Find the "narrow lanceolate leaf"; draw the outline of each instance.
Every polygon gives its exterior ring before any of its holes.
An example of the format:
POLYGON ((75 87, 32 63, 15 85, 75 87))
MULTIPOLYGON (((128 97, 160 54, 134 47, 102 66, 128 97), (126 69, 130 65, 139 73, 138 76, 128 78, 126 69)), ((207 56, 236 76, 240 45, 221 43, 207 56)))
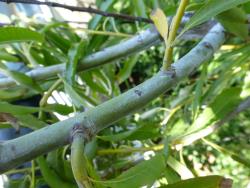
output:
POLYGON ((234 8, 224 12, 217 16, 217 18, 224 27, 226 29, 230 32, 243 39, 247 39, 248 37, 248 29, 247 18, 247 14, 240 8, 234 8))
POLYGON ((230 9, 235 7, 239 5, 250 1, 250 0, 219 0, 221 1, 215 0, 208 0, 206 4, 199 9, 186 25, 180 35, 187 31, 188 30, 208 20, 213 17, 214 17, 223 12, 230 9))
POLYGON ((232 180, 224 178, 225 177, 214 175, 211 176, 199 177, 180 181, 176 183, 171 184, 164 186, 160 187, 163 188, 195 188, 193 187, 202 188, 231 188, 232 186, 232 180))
POLYGON ((125 81, 125 80, 129 78, 132 72, 133 68, 135 65, 139 57, 138 53, 137 55, 131 56, 133 57, 128 58, 124 64, 124 67, 118 72, 117 77, 119 83, 121 83, 125 81))
POLYGON ((27 115, 15 115, 15 118, 17 118, 19 124, 20 123, 22 126, 27 127, 31 129, 36 130, 37 130, 42 128, 48 125, 44 122, 40 120, 39 120, 34 116, 30 114, 25 114, 27 115))
POLYGON ((226 155, 228 155, 234 160, 244 165, 249 168, 250 168, 250 160, 245 157, 245 156, 235 152, 227 149, 227 148, 222 147, 212 142, 205 139, 202 139, 206 144, 212 147, 218 151, 226 155))
POLYGON ((112 135, 98 136, 99 139, 106 141, 115 142, 126 139, 128 137, 134 133, 134 131, 135 133, 137 129, 132 129, 134 130, 131 130, 120 133, 112 135))
POLYGON ((76 44, 73 44, 71 48, 69 49, 68 56, 68 61, 66 65, 66 80, 71 86, 74 83, 75 79, 76 68, 78 63, 79 59, 84 56, 85 50, 84 50, 87 44, 87 42, 86 40, 82 40, 82 41, 76 44))
POLYGON ((17 105, 13 105, 6 102, 4 102, 0 101, 0 113, 4 113, 17 114, 21 115, 25 114, 29 114, 34 113, 39 111, 39 108, 33 107, 29 107, 17 105))
POLYGON ((0 60, 11 61, 12 62, 16 62, 20 61, 19 58, 6 52, 2 51, 0 53, 0 60))
POLYGON ((138 187, 145 186, 145 185, 149 186, 153 184, 157 179, 161 177, 161 173, 164 171, 165 167, 165 160, 163 156, 159 154, 149 160, 144 161, 126 171, 116 178, 115 179, 104 182, 102 183, 108 187, 117 188, 138 187))
POLYGON ((43 177, 46 183, 51 187, 57 187, 64 188, 73 187, 77 187, 73 185, 74 184, 68 182, 64 180, 51 168, 50 167, 47 162, 43 156, 39 156, 41 157, 38 157, 36 161, 37 161, 38 164, 43 177))
POLYGON ((228 88, 230 89, 225 89, 221 94, 217 96, 213 102, 203 111, 193 123, 188 130, 189 133, 196 130, 203 128, 208 125, 209 125, 214 122, 223 118, 237 106, 241 100, 240 96, 241 90, 241 88, 228 88))
POLYGON ((160 34, 163 38, 165 42, 166 45, 167 43, 167 39, 169 30, 168 21, 167 17, 166 16, 162 10, 158 8, 152 12, 150 16, 150 17, 154 23, 155 26, 160 34))
MULTIPOLYGON (((115 0, 107 0, 105 1, 101 1, 99 8, 100 10, 104 11, 108 11, 112 6, 115 2, 115 0)), ((92 29, 96 29, 96 28, 100 22, 103 17, 100 15, 95 15, 91 21, 89 23, 89 28, 92 29)))
POLYGON ((30 77, 23 73, 17 71, 13 71, 9 70, 5 64, 1 63, 0 64, 0 71, 1 71, 6 75, 12 78, 18 83, 29 88, 34 90, 38 92, 42 92, 42 88, 30 77))
POLYGON ((44 38, 40 33, 33 31, 29 29, 17 27, 2 27, 4 28, 0 28, 0 44, 6 44, 18 42, 23 42, 32 41, 39 42, 43 42, 44 38))
POLYGON ((66 92, 69 96, 72 101, 72 102, 77 108, 81 108, 87 105, 86 104, 86 103, 84 99, 77 93, 73 87, 64 80, 63 79, 64 85, 64 87, 66 92))
POLYGON ((194 176, 192 172, 186 167, 187 166, 183 164, 175 159, 174 157, 170 156, 169 156, 167 160, 167 164, 178 173, 181 177, 181 179, 186 179, 193 178, 194 176))
POLYGON ((134 7, 134 10, 137 16, 145 17, 145 18, 147 17, 146 10, 146 6, 143 0, 133 0, 131 1, 134 7))
POLYGON ((202 69, 201 75, 195 87, 194 95, 194 99, 192 104, 192 108, 193 118, 194 119, 196 118, 201 104, 201 100, 203 92, 203 86, 206 80, 207 72, 207 65, 209 64, 205 64, 202 69))
MULTIPOLYGON (((38 110, 43 110, 47 112, 54 112, 55 110, 56 109, 46 108, 48 107, 43 108, 35 107, 31 107, 18 105, 14 105, 6 102, 0 101, 0 113, 9 113, 15 115, 22 115, 35 113, 40 111, 38 110)), ((58 112, 57 109, 56 112, 58 112)))

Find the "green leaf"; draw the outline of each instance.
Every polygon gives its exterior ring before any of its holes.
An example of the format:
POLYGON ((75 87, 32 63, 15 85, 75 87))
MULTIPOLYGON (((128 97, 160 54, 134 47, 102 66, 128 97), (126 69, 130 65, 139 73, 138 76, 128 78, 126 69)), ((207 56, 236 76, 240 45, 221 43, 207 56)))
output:
POLYGON ((7 74, 20 84, 32 89, 33 89, 39 92, 39 93, 42 92, 42 88, 37 84, 35 80, 34 80, 30 77, 23 73, 15 71, 9 71, 9 74, 7 74))
POLYGON ((248 29, 247 18, 247 14, 240 8, 234 8, 224 12, 217 16, 217 18, 224 27, 226 29, 230 32, 243 39, 247 39, 248 37, 248 29))
POLYGON ((249 168, 250 168, 250 160, 240 154, 237 153, 233 151, 231 151, 228 149, 220 146, 216 144, 205 139, 203 139, 204 143, 205 143, 212 147, 218 151, 226 155, 228 155, 234 160, 244 165, 249 168))
POLYGON ((131 2, 133 6, 134 10, 134 11, 136 14, 136 16, 138 16, 142 17, 147 18, 146 7, 144 1, 145 0, 132 0, 131 2))
POLYGON ((39 111, 39 108, 33 107, 28 107, 17 105, 13 105, 6 102, 4 102, 0 101, 0 112, 6 113, 10 113, 14 115, 15 114, 21 114, 19 115, 25 114, 29 114, 34 113, 39 111))
POLYGON ((156 137, 160 135, 159 127, 153 122, 154 123, 148 122, 146 123, 142 123, 142 125, 135 130, 132 134, 127 137, 128 140, 142 140, 151 139, 156 137))
POLYGON ((117 77, 119 84, 123 82, 130 77, 130 76, 132 72, 132 70, 136 63, 139 57, 139 55, 136 55, 132 56, 130 59, 129 57, 125 63, 124 61, 124 65, 122 69, 121 68, 117 75, 117 77))
POLYGON ((250 2, 246 3, 245 3, 243 7, 244 11, 248 14, 250 13, 250 2))
POLYGON ((16 62, 20 61, 19 58, 6 52, 2 51, 0 53, 0 60, 3 60, 12 62, 16 62))
POLYGON ((40 129, 48 125, 44 122, 39 120, 32 115, 28 114, 26 115, 15 115, 15 116, 18 120, 19 124, 20 122, 22 126, 27 127, 31 129, 36 130, 40 129))
POLYGON ((50 167, 46 161, 43 156, 41 156, 36 159, 38 160, 36 160, 40 168, 41 174, 42 172, 43 177, 50 187, 54 188, 58 187, 65 188, 73 187, 75 188, 78 186, 71 184, 73 183, 68 182, 64 180, 51 168, 50 167))
POLYGON ((196 118, 199 111, 199 110, 201 103, 202 96, 203 92, 203 86, 207 77, 207 65, 209 64, 205 64, 202 69, 201 75, 197 82, 194 93, 195 93, 194 95, 194 99, 192 105, 192 109, 193 119, 195 119, 196 118))
MULTIPOLYGON (((102 18, 102 16, 100 15, 95 15, 91 21, 89 23, 89 28, 92 29, 96 29, 96 28, 100 22, 102 18)), ((103 11, 107 11, 113 4, 114 2, 115 4, 115 0, 105 0, 107 1, 102 1, 99 9, 103 11)))
POLYGON ((180 35, 181 35, 188 30, 202 23, 219 14, 225 11, 233 8, 239 5, 250 1, 250 0, 209 0, 204 6, 196 12, 194 16, 192 16, 188 23, 185 26, 183 30, 180 35))
POLYGON ((154 138, 160 135, 159 130, 155 123, 148 123, 148 122, 141 125, 130 130, 115 134, 100 136, 97 137, 100 139, 106 141, 115 142, 123 140, 143 140, 151 138, 154 138))
POLYGON ((202 188, 222 188, 225 187, 221 185, 225 184, 229 185, 226 187, 230 188, 232 184, 232 182, 230 179, 226 179, 223 177, 222 176, 212 175, 213 176, 198 177, 185 180, 180 181, 176 183, 167 185, 165 186, 160 187, 163 188, 195 188, 193 187, 202 188))
POLYGON ((188 130, 188 132, 192 132, 192 131, 200 129, 212 123, 213 122, 221 119, 235 108, 239 103, 241 99, 240 98, 241 88, 230 88, 225 90, 221 93, 221 94, 217 96, 213 102, 201 113, 188 130))
POLYGON ((195 2, 193 3, 188 3, 190 4, 186 7, 186 11, 196 11, 200 9, 204 4, 204 2, 198 2, 200 3, 195 2))
POLYGON ((14 100, 19 98, 25 95, 26 93, 27 95, 27 88, 10 88, 12 89, 0 90, 0 100, 8 101, 10 100, 14 100))
POLYGON ((86 83, 92 90, 93 91, 94 91, 104 94, 108 95, 109 92, 106 90, 108 89, 103 86, 104 85, 102 79, 101 81, 99 76, 99 79, 98 76, 95 75, 94 72, 85 72, 81 74, 82 79, 86 82, 86 83), (97 78, 98 79, 98 83, 97 80, 97 78))
POLYGON ((27 42, 29 41, 42 42, 44 41, 44 37, 40 33, 33 31, 29 29, 18 27, 4 27, 0 28, 0 44, 6 44, 18 42, 27 42))
POLYGON ((67 54, 67 53, 70 48, 71 42, 67 39, 63 38, 65 37, 63 36, 58 32, 51 31, 47 31, 45 35, 46 39, 51 43, 57 48, 59 48, 63 53, 67 54))
POLYGON ((54 112, 56 112, 62 115, 67 115, 73 112, 73 111, 72 107, 66 105, 56 104, 46 104, 46 108, 45 106, 46 110, 48 110, 54 112))
POLYGON ((86 106, 86 103, 84 99, 76 92, 72 86, 68 84, 65 80, 63 80, 64 84, 64 86, 66 93, 70 96, 70 100, 71 99, 73 104, 78 108, 82 108, 82 107, 86 106))
POLYGON ((75 79, 75 75, 78 62, 80 59, 80 58, 84 56, 86 51, 87 42, 86 40, 82 40, 82 41, 76 44, 73 44, 71 48, 69 50, 68 55, 68 59, 69 59, 67 63, 66 64, 66 80, 71 86, 74 83, 75 79))
POLYGON ((116 134, 101 136, 97 136, 97 138, 98 138, 105 141, 115 142, 126 139, 128 137, 134 133, 137 129, 136 127, 135 129, 131 130, 116 134))
POLYGON ((192 178, 194 177, 193 173, 186 167, 187 166, 183 164, 175 159, 174 157, 170 156, 169 156, 167 160, 167 164, 178 173, 181 177, 181 179, 185 179, 192 178))
POLYGON ((171 168, 168 166, 167 167, 164 172, 164 175, 167 180, 168 184, 176 183, 177 182, 181 180, 180 176, 171 168))
POLYGON ((165 160, 163 156, 159 154, 149 160, 144 161, 124 172, 119 176, 114 179, 104 182, 102 183, 105 185, 114 188, 124 188, 133 187, 135 188, 140 187, 146 185, 148 186, 153 184, 157 179, 161 177, 161 173, 164 171, 165 165, 165 160))
POLYGON ((34 90, 40 92, 38 93, 42 92, 42 88, 30 77, 23 73, 16 71, 12 71, 7 68, 7 66, 6 66, 2 63, 0 63, 0 70, 4 72, 4 74, 5 74, 10 77, 12 78, 18 83, 29 88, 34 89, 34 90))
POLYGON ((49 108, 45 107, 46 108, 32 107, 18 105, 14 105, 6 102, 0 101, 0 114, 1 112, 4 113, 9 113, 15 115, 22 115, 35 113, 40 111, 41 110, 48 112, 52 112, 54 111, 49 108))

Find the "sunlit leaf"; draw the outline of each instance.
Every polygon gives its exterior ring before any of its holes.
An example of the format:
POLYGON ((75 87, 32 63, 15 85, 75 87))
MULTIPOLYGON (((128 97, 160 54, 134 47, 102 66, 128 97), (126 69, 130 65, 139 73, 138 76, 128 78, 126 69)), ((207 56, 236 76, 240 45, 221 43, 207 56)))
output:
POLYGON ((124 172, 119 176, 114 179, 104 182, 104 185, 114 188, 119 188, 136 187, 140 187, 144 185, 151 185, 159 178, 165 167, 165 160, 163 156, 159 154, 149 160, 145 161, 144 161, 124 172))
POLYGON ((243 9, 238 8, 234 8, 224 12, 217 16, 217 18, 227 30, 232 33, 242 38, 243 39, 247 39, 248 37, 248 28, 247 19, 247 15, 243 10, 243 9))
POLYGON ((194 176, 192 172, 186 167, 187 166, 183 164, 175 159, 174 157, 170 156, 169 156, 167 160, 167 164, 173 169, 180 175, 182 179, 186 179, 193 178, 194 176))
POLYGON ((131 1, 134 7, 133 7, 136 14, 138 16, 146 18, 147 17, 146 10, 146 6, 144 2, 144 0, 133 0, 131 1))
POLYGON ((239 5, 250 1, 250 0, 219 0, 221 1, 215 0, 210 0, 196 12, 194 16, 192 16, 188 23, 185 26, 182 32, 180 33, 182 34, 188 30, 202 23, 219 14, 225 11, 235 7, 239 5))
POLYGON ((19 42, 29 42, 27 41, 43 42, 44 40, 44 36, 39 33, 32 30, 26 28, 16 27, 1 27, 0 30, 0 44, 7 44, 19 42))
POLYGON ((232 180, 224 178, 225 177, 219 176, 213 175, 215 176, 210 176, 198 177, 190 179, 184 180, 171 184, 164 186, 160 187, 163 188, 191 188, 195 187, 204 188, 231 188, 232 184, 232 180))
POLYGON ((11 77, 12 78, 18 83, 22 85, 35 90, 39 92, 42 92, 42 88, 37 84, 35 80, 32 79, 32 78, 21 72, 16 71, 12 71, 7 68, 8 67, 1 63, 0 64, 0 71, 4 72, 5 75, 6 73, 6 75, 11 77))
POLYGON ((122 70, 121 68, 117 75, 118 82, 121 83, 125 81, 125 80, 129 78, 132 72, 132 70, 136 63, 139 57, 139 55, 136 55, 132 57, 127 59, 124 63, 122 70))
POLYGON ((168 20, 164 13, 161 9, 157 8, 159 9, 154 10, 151 14, 150 17, 154 23, 155 26, 162 37, 164 40, 166 45, 167 43, 168 33, 169 31, 168 20))
POLYGON ((82 40, 80 43, 74 44, 72 46, 69 50, 68 55, 68 59, 69 59, 67 63, 66 64, 66 80, 71 86, 74 83, 75 79, 75 75, 77 67, 78 62, 82 56, 83 57, 85 54, 86 50, 85 48, 87 44, 87 42, 86 40, 82 40))
POLYGON ((231 89, 227 89, 217 96, 213 102, 201 113, 188 130, 191 131, 199 129, 206 126, 213 122, 221 119, 230 112, 238 105, 241 100, 240 98, 241 88, 229 88, 231 89))

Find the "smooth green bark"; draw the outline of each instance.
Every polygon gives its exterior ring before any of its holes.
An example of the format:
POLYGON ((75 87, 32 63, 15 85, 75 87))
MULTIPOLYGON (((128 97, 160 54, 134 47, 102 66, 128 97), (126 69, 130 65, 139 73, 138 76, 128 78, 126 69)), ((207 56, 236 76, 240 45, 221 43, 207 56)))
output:
POLYGON ((0 145, 0 172, 2 173, 24 162, 64 145, 68 144, 70 140, 70 133, 75 124, 80 124, 85 131, 83 132, 89 137, 94 136, 96 133, 122 118, 132 113, 141 108, 149 102, 163 93, 177 82, 187 76, 196 68, 204 62, 212 58, 214 53, 223 43, 225 39, 224 30, 221 25, 218 24, 206 35, 202 41, 185 56, 171 66, 171 70, 165 71, 161 71, 150 79, 122 94, 90 110, 77 115, 64 121, 59 122, 44 128, 21 137, 5 142, 0 145))

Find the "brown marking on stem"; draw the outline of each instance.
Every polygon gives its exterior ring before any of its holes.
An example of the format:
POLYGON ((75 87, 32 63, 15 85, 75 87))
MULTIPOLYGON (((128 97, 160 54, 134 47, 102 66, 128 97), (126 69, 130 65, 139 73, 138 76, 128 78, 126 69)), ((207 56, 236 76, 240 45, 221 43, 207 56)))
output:
POLYGON ((133 91, 136 92, 134 93, 140 97, 141 95, 142 97, 142 91, 138 90, 133 91))
POLYGON ((14 152, 16 149, 15 145, 11 145, 11 150, 14 152))
POLYGON ((91 127, 86 127, 86 126, 80 123, 75 123, 72 129, 70 136, 70 143, 72 143, 72 142, 74 138, 74 137, 79 136, 86 140, 86 141, 90 141, 93 137, 95 134, 95 129, 90 126, 91 127))
POLYGON ((231 188, 233 183, 233 181, 231 179, 223 178, 221 182, 220 183, 220 188, 231 188))
POLYGON ((166 70, 161 70, 161 72, 165 75, 166 75, 172 79, 174 79, 176 76, 176 70, 174 66, 172 64, 171 66, 168 70, 164 71, 166 70))
POLYGON ((204 47, 207 47, 205 48, 210 49, 214 51, 214 49, 212 45, 208 42, 204 42, 203 45, 204 43, 204 47))

